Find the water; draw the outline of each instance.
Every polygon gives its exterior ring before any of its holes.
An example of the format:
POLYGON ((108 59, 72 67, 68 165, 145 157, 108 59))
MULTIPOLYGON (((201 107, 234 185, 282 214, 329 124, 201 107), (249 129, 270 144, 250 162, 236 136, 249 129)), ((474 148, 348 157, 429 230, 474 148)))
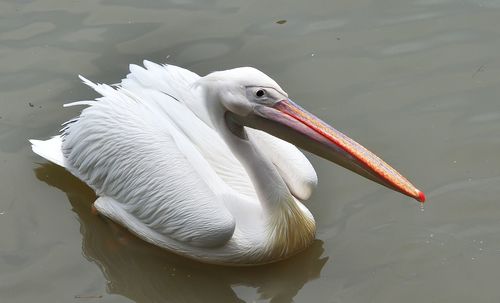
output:
POLYGON ((498 302, 500 273, 500 138, 500 4, 490 0, 348 1, 238 1, 150 0, 141 2, 108 0, 79 1, 27 0, 0 2, 0 252, 0 302, 334 302, 498 302), (167 61, 203 74, 213 70, 245 65, 257 66, 281 83, 295 101, 382 156, 428 194, 424 213, 409 198, 385 189, 311 155, 321 182, 315 195, 307 204, 318 221, 318 239, 309 250, 285 262, 253 268, 228 268, 204 265, 172 255, 138 240, 118 226, 92 213, 91 204, 95 197, 90 189, 61 169, 32 154, 26 138, 46 138, 58 131, 60 124, 78 113, 76 108, 62 109, 62 103, 96 96, 76 78, 77 73, 99 82, 116 83, 127 71, 127 63, 139 63, 144 59, 160 62, 167 61))

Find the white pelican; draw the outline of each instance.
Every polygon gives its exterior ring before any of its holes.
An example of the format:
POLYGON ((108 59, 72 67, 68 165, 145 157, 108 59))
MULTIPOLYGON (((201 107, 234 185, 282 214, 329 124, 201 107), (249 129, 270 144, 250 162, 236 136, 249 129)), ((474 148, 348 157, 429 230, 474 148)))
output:
POLYGON ((130 72, 116 89, 104 84, 95 84, 83 78, 84 82, 103 96, 95 100, 75 102, 67 105, 86 105, 79 117, 65 123, 60 135, 45 141, 31 140, 33 152, 63 167, 94 189, 99 197, 93 204, 99 213, 119 223, 144 240, 174 252, 203 262, 232 265, 253 265, 272 262, 286 258, 308 247, 315 237, 315 222, 313 216, 301 202, 308 199, 317 183, 316 173, 304 155, 290 142, 385 186, 423 202, 426 197, 398 172, 365 148, 292 102, 285 91, 272 79, 255 68, 244 67, 214 72, 202 77, 185 69, 171 65, 158 65, 145 60, 144 68, 131 64, 130 72))

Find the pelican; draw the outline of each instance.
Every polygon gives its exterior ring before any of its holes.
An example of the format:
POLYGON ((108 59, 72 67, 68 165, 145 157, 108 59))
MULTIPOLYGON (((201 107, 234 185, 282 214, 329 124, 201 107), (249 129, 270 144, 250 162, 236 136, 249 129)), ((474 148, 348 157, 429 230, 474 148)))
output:
POLYGON ((425 195, 388 164, 359 144, 294 103, 274 80, 256 68, 244 67, 214 72, 202 77, 188 70, 172 65, 160 65, 145 60, 144 67, 130 64, 130 73, 116 87, 93 83, 81 76, 82 81, 103 96, 95 100, 73 102, 64 106, 86 105, 78 117, 65 123, 59 135, 47 140, 30 140, 34 152, 44 158, 63 167, 94 189, 98 197, 93 205, 99 213, 122 225, 144 240, 178 254, 207 263, 230 265, 254 265, 274 262, 291 256, 307 248, 315 238, 316 225, 313 216, 302 202, 308 199, 317 184, 317 176, 313 167, 297 147, 307 150, 384 186, 424 202, 425 195))

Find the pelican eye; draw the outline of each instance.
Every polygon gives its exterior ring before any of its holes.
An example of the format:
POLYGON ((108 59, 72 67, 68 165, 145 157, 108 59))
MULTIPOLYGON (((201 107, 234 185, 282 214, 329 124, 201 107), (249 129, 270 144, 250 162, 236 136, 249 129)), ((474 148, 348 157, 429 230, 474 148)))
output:
POLYGON ((262 98, 265 94, 266 93, 265 90, 261 89, 260 89, 256 91, 255 95, 260 98, 261 96, 262 98))

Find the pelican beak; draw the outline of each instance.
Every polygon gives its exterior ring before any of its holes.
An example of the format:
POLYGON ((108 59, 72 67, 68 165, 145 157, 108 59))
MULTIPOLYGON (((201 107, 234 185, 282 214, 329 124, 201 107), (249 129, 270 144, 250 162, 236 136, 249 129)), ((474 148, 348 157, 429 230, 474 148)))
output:
POLYGON ((377 156, 355 141, 300 107, 289 99, 280 101, 271 106, 258 105, 254 107, 253 112, 244 117, 228 112, 228 118, 239 124, 262 130, 322 157, 382 185, 411 197, 423 203, 425 199, 424 193, 419 190, 397 171, 377 156))

